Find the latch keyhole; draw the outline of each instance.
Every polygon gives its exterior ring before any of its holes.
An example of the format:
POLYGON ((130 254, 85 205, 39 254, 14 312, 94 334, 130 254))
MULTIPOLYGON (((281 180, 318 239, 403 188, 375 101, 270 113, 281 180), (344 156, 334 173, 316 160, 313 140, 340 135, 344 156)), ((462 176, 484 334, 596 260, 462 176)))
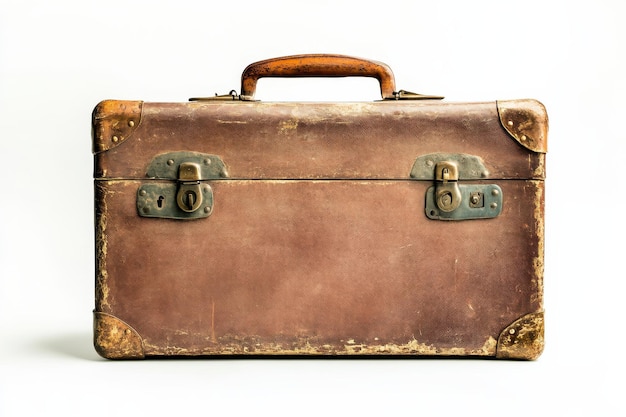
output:
POLYGON ((165 199, 165 197, 163 196, 159 196, 157 200, 157 204, 158 208, 162 208, 163 207, 163 203, 165 199))
POLYGON ((186 205, 188 210, 193 210, 197 197, 194 191, 187 191, 186 196, 186 205))

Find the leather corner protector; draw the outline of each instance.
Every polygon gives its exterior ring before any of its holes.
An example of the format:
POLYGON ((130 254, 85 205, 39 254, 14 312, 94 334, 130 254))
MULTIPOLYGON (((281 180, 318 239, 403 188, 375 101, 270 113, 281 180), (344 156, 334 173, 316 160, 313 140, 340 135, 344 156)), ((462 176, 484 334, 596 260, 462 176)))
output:
POLYGON ((112 149, 127 140, 139 125, 141 120, 143 101, 138 101, 106 100, 99 103, 95 108, 92 114, 92 129, 93 151, 94 154, 112 149))
POLYGON ((522 99, 520 100, 511 100, 497 101, 497 105, 500 121, 505 130, 521 145, 530 150, 539 153, 547 153, 548 118, 547 112, 543 104, 536 100, 532 99, 522 99))
POLYGON ((109 359, 141 359, 145 358, 142 338, 131 326, 118 318, 109 314, 100 312, 94 312, 94 346, 98 354, 103 357, 109 359))
POLYGON ((496 357, 503 359, 511 359, 534 360, 540 356, 544 348, 544 312, 529 313, 515 321, 504 329, 499 335, 496 351, 496 357))

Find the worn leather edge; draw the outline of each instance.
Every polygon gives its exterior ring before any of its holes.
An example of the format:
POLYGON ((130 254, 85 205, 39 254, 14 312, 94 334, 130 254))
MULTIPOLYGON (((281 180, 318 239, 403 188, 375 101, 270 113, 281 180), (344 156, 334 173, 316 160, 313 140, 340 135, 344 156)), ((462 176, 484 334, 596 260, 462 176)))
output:
POLYGON ((523 316, 506 327, 499 335, 496 351, 496 358, 505 359, 511 359, 534 360, 540 356, 544 348, 544 314, 542 310, 541 312, 531 313, 523 316))
POLYGON ((107 235, 106 231, 107 227, 107 206, 106 200, 107 188, 101 183, 95 180, 94 185, 94 197, 95 249, 95 300, 96 310, 101 311, 108 309, 110 307, 108 301, 109 295, 109 291, 107 283, 108 279, 107 264, 107 235))
POLYGON ((544 307, 544 274, 545 252, 545 183, 542 181, 535 181, 534 207, 533 213, 535 224, 535 230, 537 242, 537 256, 533 259, 534 278, 533 282, 536 289, 535 298, 530 301, 536 301, 538 306, 536 310, 541 311, 544 307))
POLYGON ((95 154, 111 149, 119 145, 128 139, 139 125, 141 121, 143 102, 139 101, 109 100, 104 100, 95 107, 92 114, 92 130, 93 152, 95 154))
POLYGON ((145 357, 143 340, 139 333, 128 324, 112 315, 101 310, 110 310, 109 299, 108 276, 106 264, 107 258, 107 203, 106 199, 108 190, 106 186, 97 181, 94 185, 95 203, 95 254, 96 266, 95 303, 96 307, 93 320, 93 343, 98 354, 105 358, 112 359, 141 359, 145 357))
POLYGON ((543 104, 536 100, 532 99, 520 99, 518 100, 505 100, 497 101, 497 107, 500 121, 505 130, 519 143, 526 148, 532 151, 540 153, 547 153, 548 118, 547 112, 543 104))
POLYGON ((370 344, 360 341, 351 340, 346 341, 342 340, 332 343, 318 344, 305 337, 299 339, 294 343, 285 344, 273 340, 269 341, 257 336, 246 336, 224 335, 215 339, 204 347, 192 349, 170 343, 166 346, 151 344, 148 340, 144 341, 146 355, 151 357, 172 356, 188 357, 215 356, 247 356, 252 357, 283 356, 304 357, 308 356, 327 357, 415 357, 423 356, 432 357, 495 357, 497 341, 492 335, 488 337, 483 346, 474 348, 456 347, 437 347, 431 344, 423 343, 414 338, 404 343, 392 343, 370 344))
POLYGON ((128 324, 116 317, 106 313, 94 311, 94 346, 98 354, 107 359, 142 359, 145 357, 143 345, 143 341, 139 333, 128 324))

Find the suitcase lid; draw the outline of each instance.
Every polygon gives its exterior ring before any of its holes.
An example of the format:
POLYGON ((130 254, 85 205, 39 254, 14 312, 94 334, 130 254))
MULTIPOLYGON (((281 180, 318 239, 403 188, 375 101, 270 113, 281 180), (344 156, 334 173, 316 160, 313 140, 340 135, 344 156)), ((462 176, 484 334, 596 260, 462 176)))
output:
MULTIPOLYGON (((137 179, 154 178, 150 171, 157 158, 177 152, 193 152, 218 158, 224 169, 216 178, 249 179, 433 179, 435 160, 444 154, 462 160, 480 161, 480 179, 543 179, 545 175, 545 153, 547 149, 547 114, 542 104, 535 100, 516 100, 480 103, 450 103, 441 101, 441 97, 396 91, 392 70, 384 63, 339 55, 299 55, 265 60, 250 65, 243 71, 240 96, 233 91, 227 95, 201 99, 195 98, 185 103, 151 103, 110 100, 101 102, 93 111, 93 148, 95 156, 95 178, 114 178, 137 179), (255 101, 256 82, 263 77, 315 77, 363 76, 376 78, 380 84, 382 101, 349 103, 271 102, 255 101), (415 173, 425 169, 418 164, 426 164, 425 178, 415 173)), ((462 167, 459 180, 465 179, 467 170, 462 167)))

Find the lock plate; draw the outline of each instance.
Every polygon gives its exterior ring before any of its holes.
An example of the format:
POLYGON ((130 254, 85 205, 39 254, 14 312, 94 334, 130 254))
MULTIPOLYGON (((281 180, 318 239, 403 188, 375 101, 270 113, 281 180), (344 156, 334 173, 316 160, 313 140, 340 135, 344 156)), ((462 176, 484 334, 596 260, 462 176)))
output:
POLYGON ((178 219, 196 219, 208 217, 212 213, 214 200, 213 191, 208 181, 228 177, 224 163, 218 156, 194 152, 183 151, 181 152, 173 152, 157 155, 151 162, 147 170, 148 179, 138 189, 136 202, 138 214, 143 217, 178 219))
POLYGON ((184 163, 191 164, 197 164, 200 169, 200 176, 202 180, 212 179, 227 178, 228 176, 225 165, 219 156, 195 152, 185 151, 173 152, 157 155, 151 162, 147 170, 146 176, 149 178, 177 180, 179 177, 179 166, 184 163))
POLYGON ((460 203, 457 208, 451 211, 447 211, 441 210, 437 203, 435 186, 429 187, 426 194, 426 206, 425 211, 428 218, 436 220, 460 220, 492 218, 497 216, 501 213, 502 207, 502 190, 498 185, 492 184, 460 184, 458 187, 460 194, 460 203))
POLYGON ((195 219, 204 218, 210 216, 213 208, 213 192, 211 187, 207 184, 199 184, 202 195, 201 202, 195 211, 185 211, 180 208, 177 199, 178 192, 176 184, 157 182, 151 182, 142 185, 138 190, 137 195, 137 206, 138 214, 143 217, 178 219, 195 219))
POLYGON ((426 196, 425 214, 428 218, 436 220, 461 220, 493 218, 501 213, 503 200, 501 188, 495 184, 485 184, 484 179, 488 177, 489 173, 480 157, 467 154, 435 153, 418 157, 413 165, 410 176, 412 179, 434 181, 435 185, 427 189, 426 196), (483 180, 479 183, 472 183, 471 180, 483 180))
POLYGON ((410 177, 417 180, 427 180, 432 181, 435 176, 434 169, 438 163, 447 162, 453 162, 458 168, 458 180, 476 179, 487 178, 489 173, 480 157, 468 154, 440 153, 435 153, 420 156, 416 159, 411 170, 410 177))

